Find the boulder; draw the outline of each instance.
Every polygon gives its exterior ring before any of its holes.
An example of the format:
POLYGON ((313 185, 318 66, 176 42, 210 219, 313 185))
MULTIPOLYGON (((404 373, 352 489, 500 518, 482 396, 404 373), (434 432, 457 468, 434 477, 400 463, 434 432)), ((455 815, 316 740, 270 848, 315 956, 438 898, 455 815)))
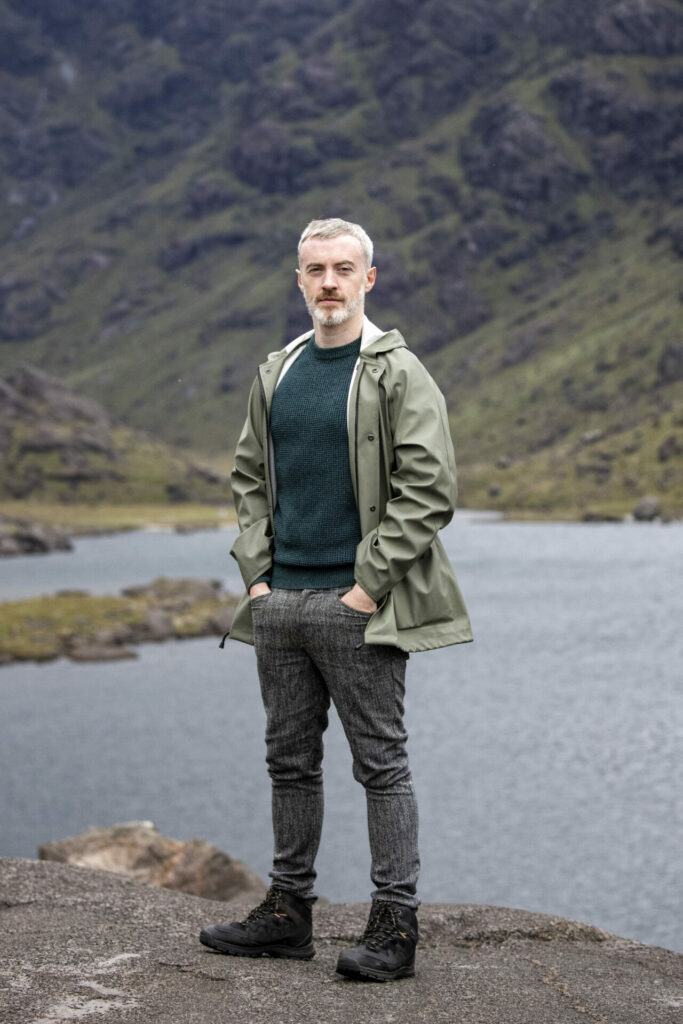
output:
POLYGON ((640 499, 633 510, 633 515, 636 520, 641 521, 652 521, 661 515, 661 504, 659 500, 656 496, 646 496, 640 499))
POLYGON ((124 875, 150 885, 177 890, 210 899, 221 900, 261 898, 265 891, 264 883, 240 861, 232 858, 204 840, 195 839, 184 841, 171 839, 161 835, 152 822, 142 821, 115 825, 107 828, 90 828, 80 835, 41 845, 38 852, 41 859, 90 868, 98 868, 124 875))

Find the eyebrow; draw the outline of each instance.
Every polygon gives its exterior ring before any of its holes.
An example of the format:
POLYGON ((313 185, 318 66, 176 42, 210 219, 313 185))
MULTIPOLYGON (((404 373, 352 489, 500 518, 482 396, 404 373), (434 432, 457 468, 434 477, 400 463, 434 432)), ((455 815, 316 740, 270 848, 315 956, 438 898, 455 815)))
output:
MULTIPOLYGON (((349 266, 355 268, 356 265, 352 259, 344 259, 338 261, 333 265, 336 267, 349 266)), ((311 270, 322 266, 323 264, 318 261, 312 261, 305 264, 304 269, 311 270)))

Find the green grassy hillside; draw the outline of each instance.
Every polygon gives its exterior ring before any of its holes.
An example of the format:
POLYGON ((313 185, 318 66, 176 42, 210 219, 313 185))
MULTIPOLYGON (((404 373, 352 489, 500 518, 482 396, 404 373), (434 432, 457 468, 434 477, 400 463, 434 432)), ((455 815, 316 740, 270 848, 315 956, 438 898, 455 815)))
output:
POLYGON ((0 209, 0 373, 29 360, 106 404, 124 423, 209 455, 230 455, 256 363, 308 325, 293 273, 297 235, 310 217, 339 215, 363 222, 377 243, 378 282, 367 311, 382 327, 398 326, 432 371, 449 399, 465 504, 547 514, 628 511, 642 494, 656 493, 669 514, 683 515, 683 56, 683 5, 675 0, 609 0, 599 5, 544 0, 532 5, 514 0, 363 0, 300 2, 153 4, 129 0, 93 12, 84 0, 63 4, 0 0, 13 45, 5 43, 0 176, 7 201, 0 209))

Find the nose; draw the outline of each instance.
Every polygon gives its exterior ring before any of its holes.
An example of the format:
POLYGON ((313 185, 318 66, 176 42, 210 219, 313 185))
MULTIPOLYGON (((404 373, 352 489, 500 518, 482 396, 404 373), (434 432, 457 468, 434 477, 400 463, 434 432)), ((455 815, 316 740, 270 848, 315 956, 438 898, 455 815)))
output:
POLYGON ((322 281, 322 287, 327 290, 335 290, 337 285, 336 276, 333 268, 327 268, 324 273, 322 281))

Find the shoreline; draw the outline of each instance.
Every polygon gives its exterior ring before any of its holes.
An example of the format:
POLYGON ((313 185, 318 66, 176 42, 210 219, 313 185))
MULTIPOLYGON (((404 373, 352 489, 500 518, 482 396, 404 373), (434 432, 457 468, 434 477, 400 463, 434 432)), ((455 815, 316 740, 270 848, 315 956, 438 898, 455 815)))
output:
MULTIPOLYGON (((0 519, 19 520, 41 527, 63 531, 69 538, 107 536, 136 531, 189 533, 228 529, 238 526, 234 507, 192 504, 164 505, 64 505, 0 499, 0 519)), ((601 523, 628 524, 635 522, 647 522, 665 525, 683 523, 683 518, 662 514, 661 508, 650 508, 646 515, 636 515, 634 510, 608 510, 569 508, 543 511, 526 508, 496 509, 459 506, 452 517, 454 521, 483 523, 520 522, 549 523, 601 523)))

